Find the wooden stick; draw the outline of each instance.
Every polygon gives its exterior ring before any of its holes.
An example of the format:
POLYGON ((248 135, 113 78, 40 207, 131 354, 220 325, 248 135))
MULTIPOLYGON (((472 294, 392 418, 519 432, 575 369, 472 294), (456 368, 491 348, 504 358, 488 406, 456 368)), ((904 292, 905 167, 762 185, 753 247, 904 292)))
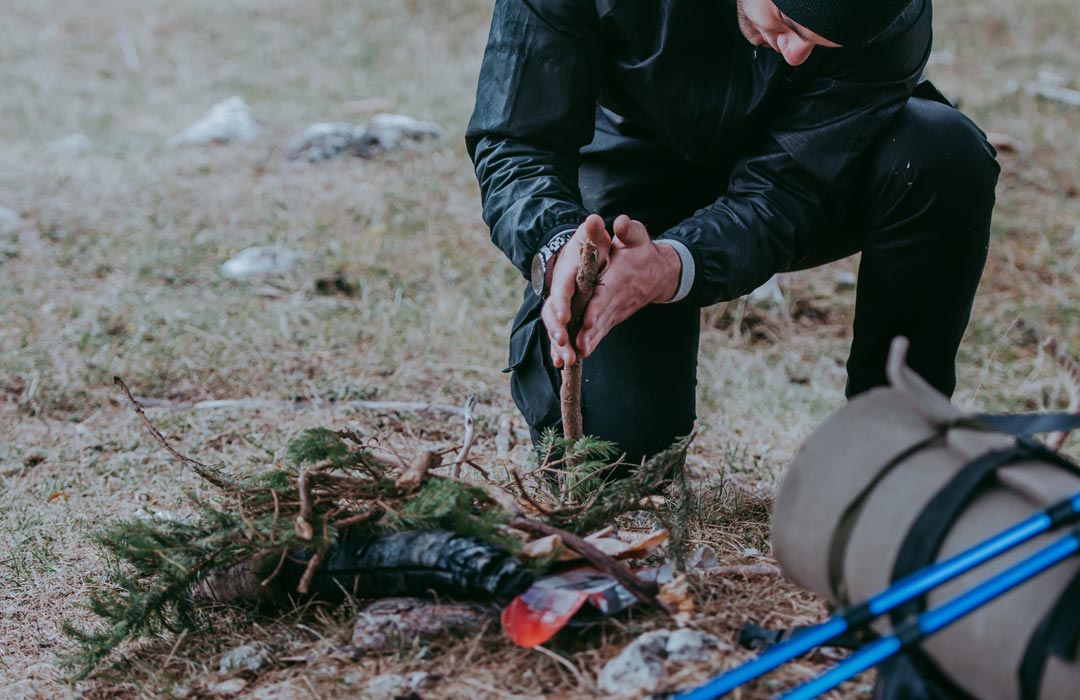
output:
POLYGON ((366 523, 382 516, 385 512, 383 508, 379 506, 373 506, 365 512, 345 517, 330 524, 336 529, 341 529, 360 524, 366 523))
POLYGON ((475 440, 474 425, 474 411, 477 401, 476 394, 470 393, 467 398, 464 408, 463 414, 465 427, 465 435, 462 449, 456 461, 452 466, 451 475, 455 479, 460 477, 460 473, 461 465, 466 462, 467 458, 475 440))
POLYGON ((655 583, 642 580, 620 564, 614 559, 583 538, 548 524, 521 516, 517 516, 510 521, 511 527, 536 534, 547 535, 558 535, 567 548, 577 553, 600 570, 608 574, 639 600, 649 605, 663 609, 655 596, 658 589, 655 583))
POLYGON ((300 594, 308 594, 310 585, 319 566, 322 560, 322 552, 316 551, 310 559, 298 585, 297 590, 300 594))
MULTIPOLYGON (((596 246, 586 238, 580 246, 580 261, 576 281, 577 289, 571 301, 571 317, 567 327, 569 338, 577 353, 576 340, 581 327, 585 310, 599 282, 598 253, 596 246)), ((564 438, 575 441, 583 437, 583 430, 581 406, 581 370, 582 360, 579 355, 573 364, 564 366, 562 370, 562 383, 560 398, 564 438)))
POLYGON ((114 384, 120 387, 143 424, 155 439, 170 455, 191 467, 199 476, 213 485, 223 490, 229 490, 229 484, 216 476, 208 466, 182 454, 172 447, 168 441, 149 421, 140 403, 134 396, 123 380, 118 376, 114 376, 114 384))
POLYGON ((441 457, 434 451, 424 451, 416 461, 411 465, 396 479, 395 484, 398 488, 406 492, 411 492, 419 488, 426 479, 430 470, 438 468, 441 464, 441 457))
POLYGON ((313 508, 311 501, 310 484, 308 479, 309 471, 308 467, 301 467, 297 479, 297 487, 300 503, 300 510, 295 519, 295 532, 302 540, 309 541, 313 538, 314 532, 311 523, 313 508))

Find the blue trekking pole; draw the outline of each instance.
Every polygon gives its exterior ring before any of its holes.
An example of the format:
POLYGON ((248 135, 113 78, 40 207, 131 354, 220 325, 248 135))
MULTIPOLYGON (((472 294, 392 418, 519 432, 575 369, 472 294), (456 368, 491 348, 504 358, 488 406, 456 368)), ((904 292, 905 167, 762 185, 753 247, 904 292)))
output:
POLYGON ((1080 519, 1080 492, 1043 510, 1029 518, 953 557, 931 565, 902 579, 862 604, 841 611, 825 622, 799 632, 789 640, 770 648, 754 659, 725 673, 695 689, 674 695, 672 700, 714 700, 837 637, 850 629, 859 627, 888 612, 1012 549, 1044 533, 1080 519))
POLYGON ((875 666, 896 653, 930 636, 1012 589, 1080 552, 1080 527, 1076 527, 1072 532, 1020 562, 936 608, 923 612, 909 622, 898 627, 893 634, 870 643, 818 677, 781 696, 780 700, 813 700, 841 683, 875 666))

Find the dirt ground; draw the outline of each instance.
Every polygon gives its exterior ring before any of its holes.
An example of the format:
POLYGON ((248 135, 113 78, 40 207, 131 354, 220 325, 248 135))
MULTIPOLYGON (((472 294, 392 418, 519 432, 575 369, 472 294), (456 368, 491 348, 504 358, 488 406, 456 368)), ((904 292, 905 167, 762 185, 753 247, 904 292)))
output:
MULTIPOLYGON (((425 671, 439 680, 422 698, 593 697, 597 669, 637 633, 667 625, 659 616, 636 614, 583 636, 557 639, 541 652, 515 648, 495 629, 431 645, 407 644, 385 655, 354 660, 336 651, 349 632, 349 611, 294 610, 279 619, 224 611, 212 629, 166 636, 124 648, 98 676, 70 685, 55 662, 68 644, 61 623, 87 624, 86 593, 110 566, 89 538, 105 522, 148 512, 188 513, 188 494, 208 495, 208 488, 154 445, 111 382, 120 374, 138 395, 179 402, 227 399, 308 400, 320 408, 149 409, 150 417, 182 451, 236 470, 260 470, 281 462, 287 441, 312 426, 356 429, 409 455, 418 443, 450 445, 462 439, 459 421, 407 412, 349 409, 336 405, 353 399, 461 404, 473 392, 482 403, 477 454, 486 464, 507 466, 525 459, 526 443, 497 455, 493 437, 504 414, 522 428, 509 397, 504 343, 523 281, 489 241, 463 139, 491 8, 481 0, 210 0, 73 3, 56 0, 7 0, 0 32, 0 204, 18 215, 0 226, 0 670, 0 698, 213 697, 220 654, 252 638, 273 645, 276 660, 233 695, 250 698, 354 698, 375 673, 425 671), (396 112, 441 124, 446 138, 368 160, 344 158, 316 165, 287 162, 282 151, 290 136, 316 121, 367 120, 350 102, 377 98, 396 112), (249 143, 203 148, 166 148, 164 142, 231 94, 245 98, 262 127, 249 143), (245 247, 282 245, 304 255, 289 271, 241 282, 221 276, 220 265, 245 247), (74 154, 56 143, 75 132, 90 138, 91 150, 74 154)), ((937 9, 935 52, 927 74, 987 131, 1007 135, 989 262, 959 361, 958 404, 977 410, 1032 410, 1065 406, 1065 384, 1034 338, 1055 336, 1076 356, 1080 343, 1073 321, 1080 303, 1080 109, 1037 96, 1028 87, 1040 78, 1080 89, 1079 18, 1074 0, 941 0, 937 9)), ((698 538, 714 546, 726 565, 768 558, 768 509, 777 478, 804 437, 842 401, 856 258, 785 278, 782 303, 737 301, 703 310, 698 433, 689 462, 703 484, 698 538)), ((821 618, 821 603, 775 576, 716 581, 701 589, 697 625, 731 642, 745 620, 784 627, 821 618)), ((819 654, 741 696, 760 699, 829 662, 819 654)), ((829 697, 866 698, 868 678, 829 697)), ((725 667, 747 656, 741 650, 724 659, 725 667)))

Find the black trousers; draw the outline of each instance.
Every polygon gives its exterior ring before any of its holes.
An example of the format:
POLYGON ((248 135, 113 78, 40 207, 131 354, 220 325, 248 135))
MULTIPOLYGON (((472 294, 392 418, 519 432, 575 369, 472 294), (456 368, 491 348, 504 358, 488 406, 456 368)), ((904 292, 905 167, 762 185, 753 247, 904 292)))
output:
MULTIPOLYGON (((857 284, 853 339, 847 364, 848 397, 885 383, 885 361, 892 338, 902 334, 910 340, 908 364, 947 396, 955 389, 955 359, 985 262, 998 166, 983 133, 964 114, 937 100, 912 97, 873 147, 850 170, 810 230, 799 236, 792 270, 809 268, 862 251, 857 284)), ((696 379, 700 309, 676 304, 647 306, 609 333, 583 365, 583 416, 585 433, 616 442, 634 460, 657 452, 692 430, 696 415, 696 379)), ((593 144, 582 152, 580 184, 585 206, 609 219, 624 213, 642 221, 651 232, 660 233, 718 197, 726 187, 728 172, 692 165, 661 152, 652 142, 636 140, 599 124, 593 144)), ((541 302, 527 289, 511 335, 512 395, 536 437, 544 428, 559 426, 558 371, 551 366, 547 336, 539 317, 541 302)))

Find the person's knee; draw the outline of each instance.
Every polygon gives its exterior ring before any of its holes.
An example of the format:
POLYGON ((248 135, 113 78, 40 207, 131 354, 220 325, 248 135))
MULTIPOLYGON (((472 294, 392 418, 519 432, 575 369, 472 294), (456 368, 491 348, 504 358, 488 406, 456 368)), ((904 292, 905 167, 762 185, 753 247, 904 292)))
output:
POLYGON ((905 209, 931 213, 944 211, 954 216, 967 212, 969 219, 988 222, 995 197, 994 193, 1000 168, 995 158, 994 150, 978 127, 967 117, 952 107, 926 99, 912 98, 902 109, 883 136, 875 153, 872 178, 875 182, 878 202, 876 217, 887 216, 895 211, 897 199, 911 199, 913 206, 905 209))

